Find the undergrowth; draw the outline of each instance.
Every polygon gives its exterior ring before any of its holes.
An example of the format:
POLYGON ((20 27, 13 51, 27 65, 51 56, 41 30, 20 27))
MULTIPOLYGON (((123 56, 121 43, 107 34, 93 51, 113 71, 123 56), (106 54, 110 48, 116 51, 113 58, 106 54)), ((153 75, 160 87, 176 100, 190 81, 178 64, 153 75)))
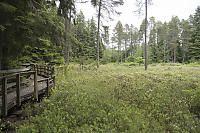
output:
POLYGON ((64 75, 61 74, 56 77, 56 88, 48 99, 44 99, 39 108, 35 117, 31 117, 21 126, 17 132, 21 133, 42 132, 58 132, 62 133, 67 132, 119 132, 159 132, 200 132, 200 122, 198 109, 200 109, 200 68, 178 67, 155 67, 151 67, 145 72, 143 67, 128 67, 109 65, 104 65, 99 70, 93 69, 80 69, 76 66, 71 67, 64 75))

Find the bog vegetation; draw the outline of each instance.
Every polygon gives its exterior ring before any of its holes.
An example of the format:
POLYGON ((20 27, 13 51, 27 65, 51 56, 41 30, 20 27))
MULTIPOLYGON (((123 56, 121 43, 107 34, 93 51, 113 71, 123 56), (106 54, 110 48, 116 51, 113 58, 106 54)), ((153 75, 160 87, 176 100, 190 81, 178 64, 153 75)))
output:
POLYGON ((43 100, 40 107, 31 110, 38 115, 31 117, 21 126, 17 132, 21 133, 36 132, 108 132, 189 132, 200 132, 200 116, 199 112, 200 106, 200 67, 168 66, 158 66, 150 67, 148 71, 144 72, 143 68, 139 67, 130 67, 111 65, 104 65, 98 70, 91 66, 88 66, 83 69, 76 65, 71 65, 67 72, 63 75, 61 74, 57 77, 56 88, 52 93, 51 97, 43 100))

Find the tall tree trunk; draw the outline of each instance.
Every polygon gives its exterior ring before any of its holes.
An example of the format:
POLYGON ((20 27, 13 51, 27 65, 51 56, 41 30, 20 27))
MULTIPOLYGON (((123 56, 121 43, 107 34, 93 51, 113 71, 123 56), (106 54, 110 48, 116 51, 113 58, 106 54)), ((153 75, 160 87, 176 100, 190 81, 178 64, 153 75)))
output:
POLYGON ((133 49, 132 53, 133 52, 132 56, 134 56, 136 52, 136 43, 135 41, 132 49, 133 49))
POLYGON ((130 47, 129 56, 132 56, 132 50, 133 48, 131 44, 130 43, 130 47))
POLYGON ((113 44, 112 42, 112 47, 111 54, 112 52, 111 57, 111 62, 113 62, 113 44))
POLYGON ((65 18, 65 65, 67 62, 67 43, 68 35, 67 37, 68 32, 67 28, 68 30, 68 21, 66 16, 65 18))
POLYGON ((164 60, 163 58, 164 64, 166 61, 166 46, 164 41, 164 54, 163 52, 164 56, 164 60))
POLYGON ((125 42, 125 58, 124 62, 126 62, 126 39, 125 42))
MULTIPOLYGON (((70 36, 68 36, 68 42, 67 55, 67 66, 69 66, 69 62, 70 54, 70 36)), ((70 8, 70 12, 69 23, 69 30, 68 35, 70 35, 71 31, 71 10, 70 8)))
POLYGON ((145 70, 147 70, 147 0, 145 0, 145 44, 144 49, 145 63, 145 70))
POLYGON ((2 62, 3 56, 2 58, 3 54, 3 51, 1 46, 0 49, 0 71, 2 68, 2 62))
POLYGON ((182 63, 186 62, 185 61, 186 55, 185 49, 185 45, 183 43, 183 56, 182 63))
POLYGON ((99 1, 99 6, 98 19, 98 25, 97 38, 97 68, 99 68, 99 40, 100 36, 99 38, 100 27, 100 23, 101 9, 101 2, 102 0, 99 1))
POLYGON ((119 59, 120 53, 119 55, 120 51, 120 45, 118 43, 118 60, 117 61, 119 65, 119 59))
POLYGON ((121 64, 122 62, 122 56, 121 45, 120 46, 120 58, 121 56, 120 60, 121 58, 121 64))
POLYGON ((133 55, 133 49, 134 49, 132 36, 132 31, 131 33, 131 38, 130 36, 131 41, 130 39, 131 46, 130 44, 131 47, 130 52, 132 57, 133 55))
POLYGON ((183 53, 183 58, 182 63, 184 63, 185 62, 186 54, 184 50, 183 53))
POLYGON ((174 63, 176 63, 176 48, 174 48, 174 63))

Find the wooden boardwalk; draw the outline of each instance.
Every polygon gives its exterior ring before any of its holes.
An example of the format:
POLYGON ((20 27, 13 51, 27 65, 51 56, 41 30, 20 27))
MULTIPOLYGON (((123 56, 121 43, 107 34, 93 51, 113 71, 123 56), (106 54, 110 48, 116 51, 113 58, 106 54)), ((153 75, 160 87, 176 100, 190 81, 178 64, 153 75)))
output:
POLYGON ((14 107, 21 106, 21 102, 22 102, 29 99, 33 99, 38 100, 38 96, 45 93, 45 94, 49 95, 49 93, 50 89, 54 88, 55 84, 54 68, 51 66, 47 66, 37 65, 33 64, 29 69, 17 70, 13 71, 12 69, 12 74, 9 73, 8 75, 1 77, 0 76, 1 81, 1 85, 0 86, 1 90, 0 103, 0 115, 3 116, 7 116, 8 112, 8 110, 10 110, 14 107))

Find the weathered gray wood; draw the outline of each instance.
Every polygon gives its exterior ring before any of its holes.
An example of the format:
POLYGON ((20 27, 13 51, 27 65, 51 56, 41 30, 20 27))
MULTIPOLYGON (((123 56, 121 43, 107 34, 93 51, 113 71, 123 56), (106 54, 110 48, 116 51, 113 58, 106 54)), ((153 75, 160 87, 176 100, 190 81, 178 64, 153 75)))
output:
POLYGON ((32 65, 33 67, 36 71, 21 72, 20 74, 11 74, 1 77, 2 81, 2 94, 0 97, 0 114, 4 116, 6 116, 8 112, 8 110, 14 107, 15 106, 20 106, 22 101, 33 98, 36 100, 38 100, 39 95, 45 93, 46 91, 48 97, 49 95, 50 89, 56 88, 55 87, 55 80, 54 71, 52 67, 50 66, 40 66, 41 69, 39 69, 37 65, 32 65), (27 80, 23 81, 21 81, 21 77, 22 79, 23 75, 27 75, 29 72, 30 76, 28 78, 28 82, 27 80), (14 83, 9 83, 8 85, 7 81, 12 77, 13 80, 13 78, 16 78, 16 82, 13 84, 14 83), (14 88, 10 90, 8 90, 10 85, 15 86, 16 84, 16 89, 14 88), (22 84, 23 82, 29 83, 24 86, 22 84), (38 74, 39 70, 42 75, 40 77, 38 74))
POLYGON ((47 75, 49 78, 49 66, 47 66, 47 75))
MULTIPOLYGON (((8 84, 7 82, 7 89, 15 86, 16 84, 16 82, 12 82, 14 83, 10 83, 8 84)), ((27 79, 22 81, 21 80, 21 84, 28 83, 30 82, 30 79, 27 79)), ((14 90, 12 89, 10 90, 8 90, 8 92, 14 90)), ((0 85, 0 88, 2 88, 2 85, 0 85)))
POLYGON ((49 81, 49 77, 47 80, 47 96, 49 96, 50 87, 49 84, 50 86, 49 81))
POLYGON ((7 116, 8 110, 8 106, 7 102, 8 104, 7 99, 7 77, 4 77, 2 80, 2 114, 3 116, 7 116))
POLYGON ((37 80, 38 83, 41 82, 45 81, 49 78, 44 78, 37 80))
POLYGON ((38 101, 38 91, 37 78, 37 70, 34 74, 34 99, 38 101))
POLYGON ((51 75, 52 79, 54 75, 54 69, 55 68, 51 67, 51 75))
POLYGON ((39 70, 38 65, 35 65, 36 70, 35 70, 39 75, 39 70))
POLYGON ((17 74, 16 77, 16 95, 17 93, 16 103, 18 107, 21 105, 21 87, 20 82, 21 84, 20 78, 20 74, 17 74))
POLYGON ((53 89, 55 89, 55 76, 53 76, 53 89))
POLYGON ((32 64, 33 68, 33 71, 36 71, 36 65, 32 64))
POLYGON ((45 69, 45 76, 48 77, 48 66, 46 66, 45 69))
POLYGON ((28 68, 19 69, 5 70, 1 70, 0 73, 5 74, 16 73, 23 72, 31 70, 31 67, 26 67, 28 68))

